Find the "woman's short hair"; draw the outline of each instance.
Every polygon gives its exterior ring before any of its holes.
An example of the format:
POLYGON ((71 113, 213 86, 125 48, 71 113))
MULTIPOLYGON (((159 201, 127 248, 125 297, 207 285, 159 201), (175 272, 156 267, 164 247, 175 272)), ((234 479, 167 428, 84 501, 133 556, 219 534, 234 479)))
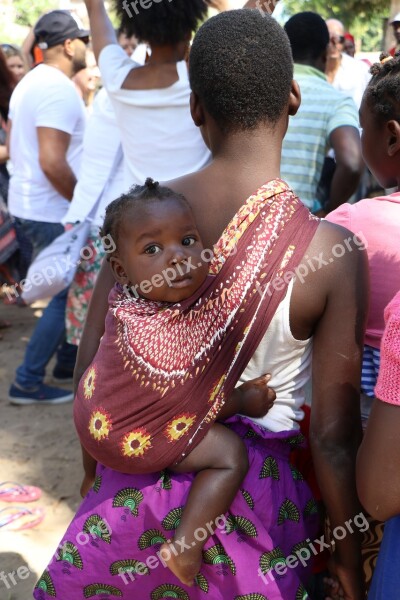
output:
POLYGON ((280 25, 268 14, 263 15, 257 10, 242 9, 224 12, 209 19, 196 34, 191 50, 189 62, 190 83, 193 91, 197 94, 207 111, 215 120, 223 131, 252 129, 262 122, 274 125, 278 121, 288 104, 293 76, 293 64, 290 44, 286 34, 280 25))

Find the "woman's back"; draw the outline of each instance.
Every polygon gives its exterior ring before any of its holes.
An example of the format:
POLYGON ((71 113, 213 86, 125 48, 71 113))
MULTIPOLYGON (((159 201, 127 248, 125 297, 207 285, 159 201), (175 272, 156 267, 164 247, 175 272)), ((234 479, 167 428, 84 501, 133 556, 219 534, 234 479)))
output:
POLYGON ((210 161, 210 153, 204 143, 199 130, 192 121, 189 107, 190 89, 186 61, 176 62, 177 78, 176 82, 169 86, 149 89, 146 80, 152 79, 152 72, 143 73, 149 67, 140 67, 131 61, 117 45, 112 44, 105 47, 99 56, 99 63, 104 83, 111 97, 120 130, 125 160, 125 185, 129 186, 135 183, 140 184, 149 176, 161 181, 179 177, 190 172, 199 170, 210 161), (133 89, 126 80, 132 79, 131 74, 135 67, 139 69, 138 74, 138 84, 144 89, 133 89))

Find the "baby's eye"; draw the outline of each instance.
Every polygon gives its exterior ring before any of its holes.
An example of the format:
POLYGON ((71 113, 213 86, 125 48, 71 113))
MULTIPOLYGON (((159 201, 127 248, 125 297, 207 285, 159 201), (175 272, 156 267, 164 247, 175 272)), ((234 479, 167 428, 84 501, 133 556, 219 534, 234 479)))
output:
POLYGON ((150 245, 152 246, 147 247, 144 252, 147 254, 148 254, 152 255, 157 253, 160 252, 160 248, 159 247, 155 245, 150 245))
POLYGON ((196 242, 196 238, 193 236, 188 236, 182 239, 182 245, 186 246, 190 246, 194 244, 196 242))

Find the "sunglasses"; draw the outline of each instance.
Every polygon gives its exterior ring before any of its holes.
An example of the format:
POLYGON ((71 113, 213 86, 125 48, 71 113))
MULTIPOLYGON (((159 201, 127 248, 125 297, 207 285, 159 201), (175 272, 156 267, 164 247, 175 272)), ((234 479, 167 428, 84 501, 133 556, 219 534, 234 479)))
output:
POLYGON ((343 44, 345 40, 345 38, 344 36, 334 35, 330 37, 330 42, 336 45, 337 44, 343 44))

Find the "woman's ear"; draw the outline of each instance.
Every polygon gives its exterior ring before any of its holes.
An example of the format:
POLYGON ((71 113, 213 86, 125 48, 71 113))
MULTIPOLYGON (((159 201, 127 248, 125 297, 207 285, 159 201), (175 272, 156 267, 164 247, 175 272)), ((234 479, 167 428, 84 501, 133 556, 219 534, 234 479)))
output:
POLYGON ((129 285, 129 280, 121 261, 119 257, 114 255, 109 258, 109 263, 114 276, 117 282, 123 285, 129 285))
POLYGON ((293 117, 297 112, 300 106, 301 102, 301 94, 300 89, 298 83, 294 80, 292 80, 292 84, 289 99, 289 103, 288 114, 293 117))
POLYGON ((387 122, 387 128, 389 133, 388 140, 388 145, 387 150, 388 156, 393 157, 399 152, 400 148, 400 124, 395 120, 391 120, 387 122))
POLYGON ((196 93, 192 91, 190 97, 190 105, 191 115, 194 123, 197 127, 201 127, 205 122, 205 117, 203 108, 199 99, 196 93))

